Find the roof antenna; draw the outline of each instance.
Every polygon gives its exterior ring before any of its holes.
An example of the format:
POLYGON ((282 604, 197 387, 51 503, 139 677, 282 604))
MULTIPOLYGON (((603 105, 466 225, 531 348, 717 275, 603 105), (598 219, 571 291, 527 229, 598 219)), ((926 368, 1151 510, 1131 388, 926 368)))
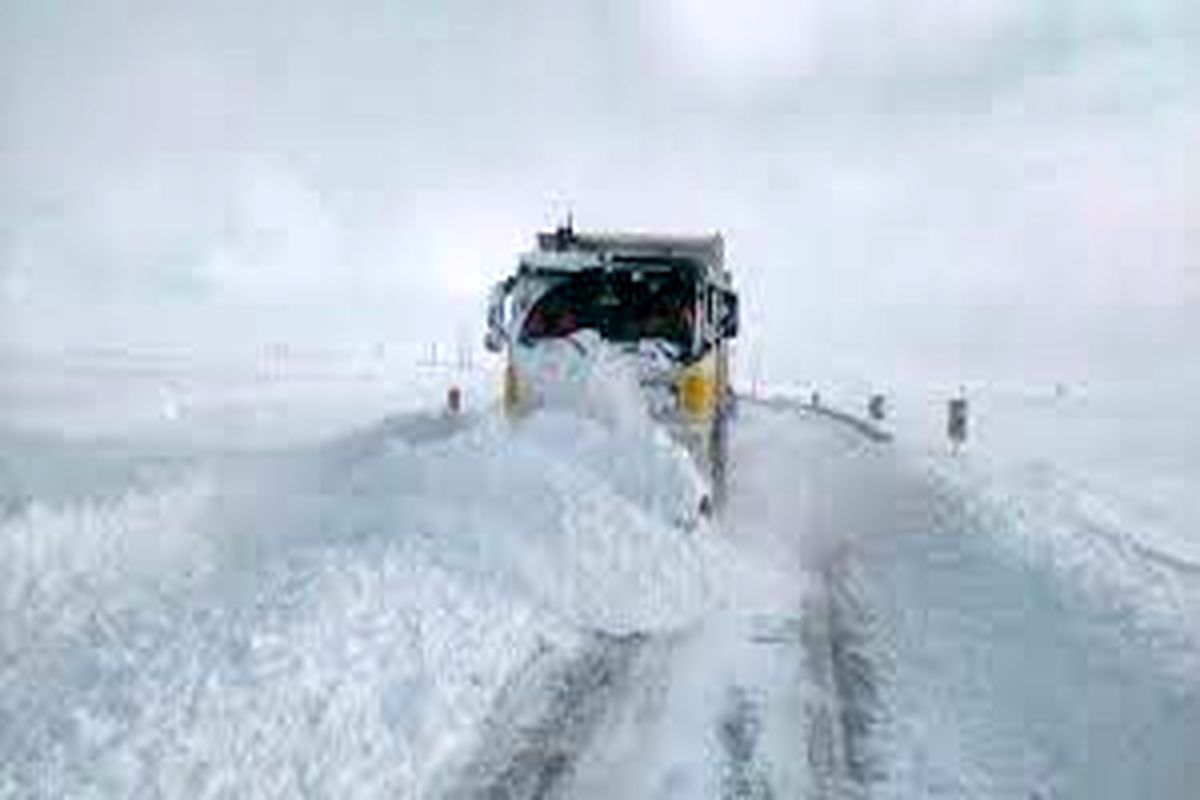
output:
POLYGON ((574 240, 573 213, 568 209, 567 218, 565 224, 559 226, 555 233, 556 246, 558 250, 566 250, 569 244, 574 240))

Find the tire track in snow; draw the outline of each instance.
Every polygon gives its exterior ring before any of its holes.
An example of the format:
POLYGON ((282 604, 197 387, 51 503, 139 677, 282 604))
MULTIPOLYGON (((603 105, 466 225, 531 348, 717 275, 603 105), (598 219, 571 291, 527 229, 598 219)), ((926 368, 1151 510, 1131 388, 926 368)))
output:
POLYGON ((443 796, 449 800, 546 800, 559 796, 571 773, 577 756, 588 746, 605 712, 614 705, 616 698, 626 690, 631 665, 647 640, 642 634, 623 636, 596 635, 582 651, 568 658, 543 650, 504 688, 479 734, 480 746, 468 762, 460 768, 451 788, 443 796))
POLYGON ((725 711, 718 721, 718 734, 725 756, 721 793, 723 800, 772 800, 775 796, 757 753, 762 725, 759 709, 744 687, 735 685, 729 688, 725 711))

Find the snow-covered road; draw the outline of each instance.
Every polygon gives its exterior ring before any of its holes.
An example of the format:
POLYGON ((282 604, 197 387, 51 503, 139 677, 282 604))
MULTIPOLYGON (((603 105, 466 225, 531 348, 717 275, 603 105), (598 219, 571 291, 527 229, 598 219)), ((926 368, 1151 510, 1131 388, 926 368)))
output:
POLYGON ((347 797, 803 797, 1188 798, 1200 773, 1200 586, 1185 565, 1158 558, 1048 478, 1037 485, 1060 495, 1053 504, 1029 486, 1000 486, 978 465, 869 441, 852 429, 788 408, 745 403, 733 429, 729 505, 717 526, 694 517, 696 489, 678 452, 648 429, 546 412, 514 428, 485 414, 464 425, 413 416, 325 444, 255 455, 179 457, 6 436, 5 510, 0 529, 0 797, 160 796, 347 797))
MULTIPOLYGON (((545 783, 512 783, 512 760, 464 795, 536 797, 921 797, 1126 798, 1148 790, 1155 797, 1190 798, 1200 769, 1200 685, 1197 681, 1200 588, 1190 570, 1149 550, 1123 545, 1086 518, 1036 515, 1010 497, 993 498, 965 460, 920 457, 869 441, 856 431, 784 406, 746 405, 734 433, 730 500, 719 534, 737 549, 739 572, 723 605, 689 628, 624 644, 596 694, 606 701, 589 709, 589 735, 556 752, 555 769, 545 783)), ((553 717, 541 717, 539 735, 546 736, 553 717)), ((513 726, 493 732, 501 741, 513 735, 513 726)))
POLYGON ((460 796, 685 798, 852 797, 864 793, 873 774, 857 755, 876 701, 851 624, 853 611, 831 583, 855 533, 884 510, 892 457, 857 431, 786 411, 747 403, 733 434, 729 502, 716 534, 732 547, 735 557, 720 604, 691 626, 619 643, 597 643, 598 652, 614 654, 601 687, 586 685, 606 702, 588 709, 588 737, 546 736, 556 718, 572 730, 579 724, 579 711, 513 722, 517 710, 505 710, 487 745, 492 768, 475 774, 460 796), (529 782, 528 729, 543 739, 572 742, 572 749, 553 749, 555 769, 545 782, 529 782), (854 493, 863 491, 874 501, 862 503, 854 493), (508 757, 496 756, 496 741, 508 757), (523 762, 527 772, 512 769, 523 762))

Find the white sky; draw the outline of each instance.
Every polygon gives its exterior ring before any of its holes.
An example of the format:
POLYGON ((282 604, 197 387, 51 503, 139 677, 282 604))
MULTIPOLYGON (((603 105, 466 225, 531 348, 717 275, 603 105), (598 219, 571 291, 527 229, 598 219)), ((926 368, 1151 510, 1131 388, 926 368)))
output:
POLYGON ((9 0, 0 14, 0 344, 105 343, 208 350, 283 340, 302 345, 479 338, 485 287, 507 270, 534 233, 573 210, 579 226, 723 230, 745 299, 746 335, 742 347, 776 379, 800 381, 837 370, 891 377, 911 370, 946 378, 1189 369, 1200 324, 1200 7, 1192 0, 818 2, 670 0, 657 3, 448 0, 444 2, 72 2, 9 0))

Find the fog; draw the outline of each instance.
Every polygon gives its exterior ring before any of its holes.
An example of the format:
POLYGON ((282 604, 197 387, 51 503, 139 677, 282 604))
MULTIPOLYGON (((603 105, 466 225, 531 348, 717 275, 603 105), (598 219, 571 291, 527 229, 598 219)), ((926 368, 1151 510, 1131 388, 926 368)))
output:
POLYGON ((15 350, 105 346, 153 350, 235 352, 278 344, 329 348, 479 339, 484 294, 540 229, 573 215, 578 227, 724 231, 747 317, 737 359, 741 373, 792 383, 842 376, 883 381, 1056 380, 1197 376, 1192 344, 1200 332, 1200 170, 1194 155, 1200 141, 1200 7, 1188 0, 1140 3, 979 1, 966 10, 934 2, 740 2, 722 11, 704 0, 571 4, 526 0, 498 6, 469 0, 434 3, 333 2, 79 3, 12 0, 0 10, 0 344, 15 350))

